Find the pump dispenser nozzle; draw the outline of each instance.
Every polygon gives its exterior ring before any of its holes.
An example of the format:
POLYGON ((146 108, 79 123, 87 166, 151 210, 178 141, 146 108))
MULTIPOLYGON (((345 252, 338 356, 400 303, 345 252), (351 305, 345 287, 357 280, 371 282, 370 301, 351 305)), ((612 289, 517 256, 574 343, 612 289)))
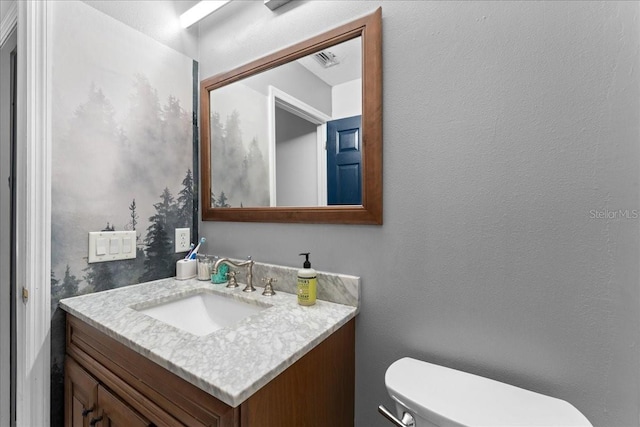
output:
POLYGON ((305 260, 303 266, 303 268, 310 268, 311 266, 309 259, 310 252, 306 252, 308 253, 302 253, 298 254, 301 256, 305 256, 305 260))

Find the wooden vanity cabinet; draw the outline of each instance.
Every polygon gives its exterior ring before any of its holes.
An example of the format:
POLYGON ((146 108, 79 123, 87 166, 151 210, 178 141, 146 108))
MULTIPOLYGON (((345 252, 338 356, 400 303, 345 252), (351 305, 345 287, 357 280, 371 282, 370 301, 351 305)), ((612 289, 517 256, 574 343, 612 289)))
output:
POLYGON ((90 375, 70 358, 65 359, 65 413, 66 425, 76 427, 87 426, 90 420, 96 413, 98 381, 90 375))
POLYGON ((68 403, 66 417, 68 421, 67 425, 78 427, 93 426, 98 424, 113 427, 121 426, 136 427, 149 427, 151 423, 105 388, 82 368, 72 359, 68 358, 65 362, 65 398, 68 403))
POLYGON ((90 422, 99 423, 104 426, 115 427, 148 427, 154 425, 102 386, 98 386, 98 400, 97 405, 100 411, 97 417, 90 422))
POLYGON ((350 321, 237 407, 231 407, 200 389, 71 315, 67 315, 67 357, 65 363, 65 427, 90 427, 92 420, 97 427, 139 426, 248 427, 351 427, 354 422, 354 367, 355 335, 354 320, 350 321))

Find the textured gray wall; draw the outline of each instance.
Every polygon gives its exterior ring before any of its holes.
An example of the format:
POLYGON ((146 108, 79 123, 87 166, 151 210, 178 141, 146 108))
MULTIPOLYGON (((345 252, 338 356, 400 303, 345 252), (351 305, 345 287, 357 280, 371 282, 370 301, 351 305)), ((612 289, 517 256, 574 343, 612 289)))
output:
POLYGON ((597 218, 604 210, 639 209, 639 30, 637 2, 515 2, 321 1, 293 2, 271 13, 261 2, 235 1, 201 23, 199 60, 202 78, 224 71, 374 10, 383 7, 384 226, 304 225, 205 222, 200 231, 207 237, 208 251, 237 257, 252 254, 256 260, 293 266, 299 265, 298 252, 309 251, 316 269, 362 276, 362 309, 357 321, 356 417, 359 427, 389 426, 376 412, 377 403, 389 403, 383 382, 386 367, 401 356, 411 356, 475 373, 570 401, 597 426, 635 426, 639 425, 640 313, 639 280, 639 219, 597 218))

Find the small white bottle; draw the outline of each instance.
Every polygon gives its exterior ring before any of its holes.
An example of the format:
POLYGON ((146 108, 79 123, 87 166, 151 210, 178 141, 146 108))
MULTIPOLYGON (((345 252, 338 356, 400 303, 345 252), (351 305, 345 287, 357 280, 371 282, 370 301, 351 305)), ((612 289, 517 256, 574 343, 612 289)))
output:
POLYGON ((297 292, 298 304, 305 306, 310 306, 316 304, 317 282, 317 272, 313 269, 311 267, 309 260, 310 253, 301 253, 300 256, 305 256, 306 258, 302 269, 298 270, 297 281, 297 292))

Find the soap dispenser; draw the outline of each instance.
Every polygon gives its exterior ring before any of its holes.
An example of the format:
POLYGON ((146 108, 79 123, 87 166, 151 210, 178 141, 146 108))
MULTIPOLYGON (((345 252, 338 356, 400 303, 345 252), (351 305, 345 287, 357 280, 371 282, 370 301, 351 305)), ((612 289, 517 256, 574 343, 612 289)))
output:
POLYGON ((305 256, 305 260, 302 269, 298 270, 297 281, 297 294, 298 304, 305 306, 309 306, 314 305, 316 301, 317 281, 317 274, 315 270, 311 268, 309 257, 310 253, 301 253, 300 256, 305 256))

